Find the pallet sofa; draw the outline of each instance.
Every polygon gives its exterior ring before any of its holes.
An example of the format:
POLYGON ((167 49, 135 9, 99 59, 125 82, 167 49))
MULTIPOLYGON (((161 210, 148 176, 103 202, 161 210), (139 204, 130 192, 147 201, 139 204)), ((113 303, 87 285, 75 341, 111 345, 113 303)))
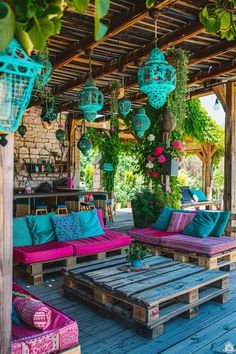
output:
MULTIPOLYGON (((45 327, 45 329, 39 328, 34 328, 28 318, 33 318, 36 310, 33 305, 27 307, 28 310, 26 322, 22 321, 21 314, 25 319, 24 309, 20 310, 19 307, 16 309, 18 320, 13 322, 12 327, 12 333, 11 354, 31 354, 35 353, 46 354, 63 352, 65 354, 80 354, 80 347, 78 344, 78 327, 77 322, 48 304, 42 303, 50 315, 48 322, 45 327)), ((13 286, 13 295, 15 291, 19 300, 23 296, 28 296, 32 304, 31 299, 38 300, 37 298, 21 288, 18 284, 14 283, 13 286)), ((42 318, 40 314, 41 323, 37 321, 37 324, 42 324, 42 318)))
POLYGON ((197 209, 201 209, 199 208, 204 207, 208 210, 211 210, 213 206, 214 207, 218 210, 220 210, 222 206, 222 200, 208 200, 204 192, 200 189, 192 189, 188 187, 181 187, 182 194, 181 205, 181 209, 192 208, 197 209))
MULTIPOLYGON (((13 250, 14 272, 15 276, 21 275, 22 271, 27 275, 29 281, 35 285, 43 282, 43 274, 60 270, 62 266, 69 267, 77 264, 77 258, 93 255, 97 259, 102 259, 106 257, 107 252, 118 250, 120 252, 132 242, 130 236, 114 231, 105 228, 101 210, 94 209, 94 211, 77 212, 79 219, 82 213, 94 213, 93 218, 97 217, 101 229, 101 233, 97 233, 95 237, 89 237, 74 239, 68 239, 62 242, 56 239, 55 231, 52 224, 48 220, 45 215, 40 215, 36 218, 40 221, 37 227, 30 225, 28 217, 19 218, 15 218, 13 222, 13 250), (41 239, 42 228, 47 228, 47 238, 41 239)), ((65 218, 69 216, 56 216, 56 218, 65 218)), ((90 223, 89 221, 85 226, 88 227, 90 223)), ((48 218, 51 216, 48 213, 48 218)))
MULTIPOLYGON (((180 232, 169 231, 156 228, 152 227, 153 228, 136 228, 129 230, 129 234, 134 241, 147 246, 154 255, 161 255, 170 257, 177 261, 190 263, 194 263, 207 269, 213 269, 222 268, 230 270, 235 269, 236 259, 236 239, 225 236, 216 236, 198 237, 186 235, 180 232)), ((196 212, 192 211, 184 211, 184 213, 192 213, 194 218, 197 213, 219 213, 221 212, 201 211, 196 212)), ((229 213, 222 212, 221 219, 225 216, 224 229, 229 219, 229 213)), ((181 213, 181 210, 176 210, 175 213, 181 213)), ((223 232, 222 227, 220 233, 223 232)))

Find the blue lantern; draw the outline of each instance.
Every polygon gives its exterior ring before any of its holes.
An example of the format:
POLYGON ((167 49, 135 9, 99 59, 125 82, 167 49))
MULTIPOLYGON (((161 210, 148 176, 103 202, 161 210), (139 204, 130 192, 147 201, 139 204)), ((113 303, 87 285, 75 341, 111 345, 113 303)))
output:
POLYGON ((91 76, 89 76, 84 85, 78 96, 78 107, 83 113, 85 119, 90 122, 95 120, 96 118, 97 112, 101 110, 103 108, 104 102, 104 97, 97 87, 94 80, 93 80, 91 76))
POLYGON ((21 137, 24 137, 27 132, 27 130, 26 126, 22 123, 18 128, 18 131, 21 137))
POLYGON ((78 149, 83 153, 83 155, 87 156, 89 154, 89 150, 92 148, 92 144, 89 139, 86 133, 83 133, 80 138, 80 139, 77 144, 78 149))
POLYGON ((124 99, 119 100, 118 105, 119 114, 123 117, 125 117, 130 113, 131 109, 131 104, 132 104, 130 100, 126 98, 122 98, 124 99))
POLYGON ((42 66, 39 64, 34 62, 25 52, 20 45, 17 40, 13 39, 4 51, 0 53, 0 131, 7 133, 16 131, 19 125, 20 120, 30 100, 32 91, 36 77, 42 66))
POLYGON ((133 118, 132 123, 132 127, 138 137, 141 138, 144 134, 144 132, 150 128, 150 121, 147 115, 146 115, 144 107, 139 107, 141 108, 138 108, 133 118))
POLYGON ((166 101, 168 94, 172 92, 175 88, 176 82, 175 74, 175 70, 165 59, 164 55, 159 48, 154 48, 149 54, 148 58, 145 64, 138 69, 138 81, 140 88, 141 92, 147 95, 149 104, 153 107, 157 109, 163 106, 166 101))

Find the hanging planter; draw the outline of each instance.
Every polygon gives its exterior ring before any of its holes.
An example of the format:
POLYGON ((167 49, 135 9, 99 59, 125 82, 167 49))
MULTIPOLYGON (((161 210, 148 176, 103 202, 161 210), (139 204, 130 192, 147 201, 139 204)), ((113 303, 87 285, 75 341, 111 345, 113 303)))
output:
POLYGON ((27 131, 27 130, 26 126, 22 123, 18 128, 18 131, 21 137, 24 137, 27 131))
POLYGON ((138 137, 140 138, 144 135, 145 131, 149 129, 151 124, 149 119, 145 112, 145 111, 144 107, 139 107, 141 108, 138 108, 133 118, 132 123, 132 127, 138 137))
POLYGON ((56 120, 57 116, 57 112, 55 108, 55 106, 54 99, 49 99, 51 100, 46 101, 46 103, 43 107, 42 109, 41 118, 43 122, 50 123, 56 120))
POLYGON ((62 141, 65 139, 65 129, 63 124, 59 124, 58 127, 58 128, 55 134, 56 134, 56 136, 57 140, 62 141))
POLYGON ((0 131, 7 134, 7 133, 16 131, 19 125, 20 120, 30 100, 32 91, 37 74, 41 69, 41 65, 35 62, 29 57, 26 54, 18 42, 15 39, 11 41, 6 50, 0 53, 0 113, 1 111, 0 120, 0 131))
POLYGON ((48 51, 46 48, 42 54, 34 54, 32 55, 32 59, 37 63, 42 65, 42 69, 40 73, 38 75, 36 79, 36 85, 39 90, 41 90, 49 81, 50 80, 53 69, 52 64, 49 59, 49 56, 48 51))

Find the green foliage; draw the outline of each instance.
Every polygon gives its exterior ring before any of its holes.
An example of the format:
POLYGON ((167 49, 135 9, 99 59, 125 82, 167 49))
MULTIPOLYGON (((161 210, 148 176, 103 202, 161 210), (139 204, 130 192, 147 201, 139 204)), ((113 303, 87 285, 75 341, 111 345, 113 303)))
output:
POLYGON ((218 150, 214 157, 213 161, 215 166, 219 163, 220 158, 224 155, 224 132, 223 128, 216 123, 208 114, 206 110, 202 107, 199 99, 193 99, 188 101, 187 106, 187 117, 184 127, 185 135, 191 137, 200 143, 211 143, 215 145, 218 150))
POLYGON ((126 259, 128 262, 136 260, 144 260, 144 259, 147 255, 149 253, 148 248, 139 244, 134 242, 135 243, 130 244, 129 249, 125 249, 126 257, 126 259))
POLYGON ((93 188, 93 177, 94 173, 93 166, 89 164, 90 165, 86 165, 84 173, 85 182, 86 186, 87 189, 92 190, 93 188))
MULTIPOLYGON (((1 1, 0 4, 0 30, 2 39, 0 45, 0 52, 5 49, 14 36, 19 40, 22 46, 29 55, 34 48, 42 52, 44 48, 49 37, 53 35, 59 34, 61 29, 63 12, 67 6, 75 9, 80 13, 86 12, 89 4, 89 0, 16 0, 12 0, 11 3, 12 8, 7 4, 1 1)), ((110 0, 95 0, 95 39, 100 40, 105 34, 108 27, 101 22, 102 18, 105 17, 109 9, 110 4, 110 0)))
POLYGON ((200 21, 204 26, 207 32, 214 34, 219 33, 222 38, 229 40, 234 40, 236 37, 236 0, 216 0, 215 3, 207 4, 202 10, 199 15, 200 21))

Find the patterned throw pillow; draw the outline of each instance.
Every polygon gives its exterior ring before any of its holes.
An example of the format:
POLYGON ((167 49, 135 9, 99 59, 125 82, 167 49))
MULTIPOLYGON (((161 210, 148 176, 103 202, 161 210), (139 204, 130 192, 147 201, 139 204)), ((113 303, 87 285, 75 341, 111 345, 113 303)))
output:
POLYGON ((169 225, 166 231, 169 232, 180 232, 192 221, 196 214, 195 212, 188 213, 174 212, 173 212, 171 217, 169 225))
POLYGON ((57 239, 57 240, 62 242, 64 241, 75 240, 79 239, 81 235, 81 231, 79 219, 75 216, 73 215, 69 215, 67 216, 56 216, 51 218, 54 228, 57 239))
POLYGON ((21 320, 28 325, 34 328, 43 330, 47 328, 51 323, 51 312, 50 308, 49 308, 40 301, 30 298, 25 298, 20 296, 16 296, 13 301, 14 308, 15 308, 18 315, 21 320))

